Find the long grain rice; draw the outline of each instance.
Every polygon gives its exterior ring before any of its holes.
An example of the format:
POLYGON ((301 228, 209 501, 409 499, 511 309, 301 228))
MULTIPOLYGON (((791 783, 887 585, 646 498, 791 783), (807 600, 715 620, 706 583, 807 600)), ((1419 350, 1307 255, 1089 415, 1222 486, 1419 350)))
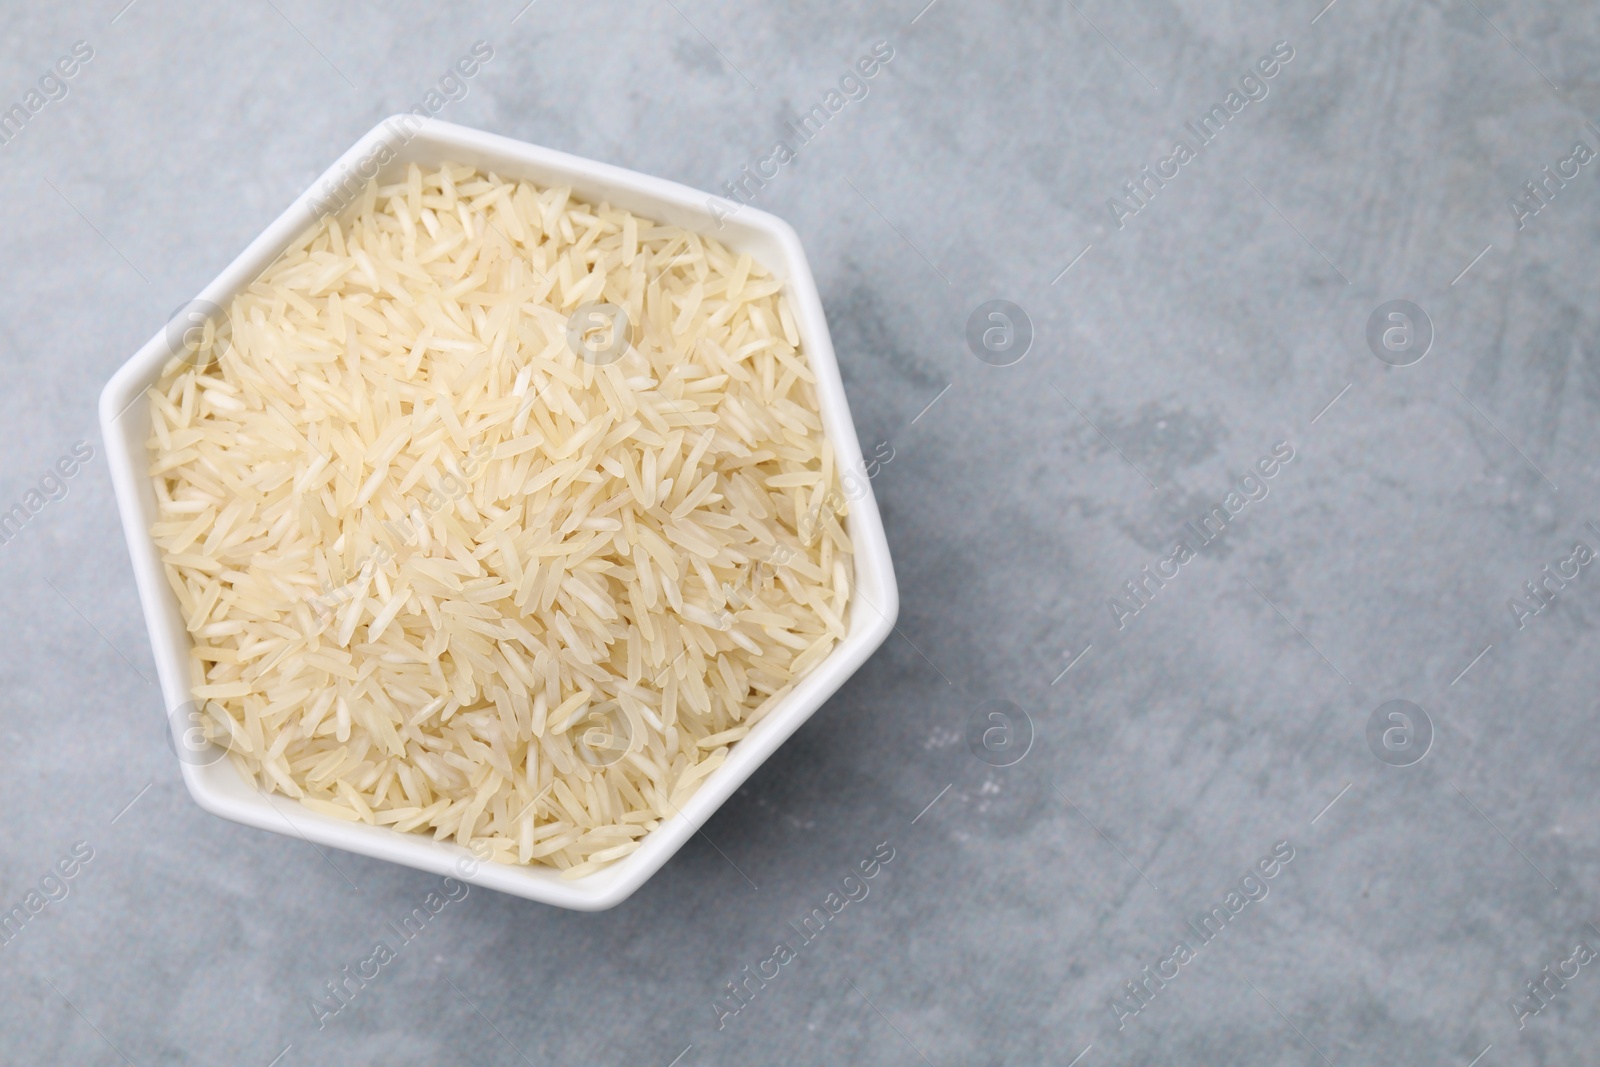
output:
POLYGON ((488 846, 494 856, 587 874, 632 852, 659 821, 674 814, 731 749, 845 633, 851 560, 836 467, 790 307, 767 269, 711 239, 548 189, 449 164, 367 192, 348 213, 316 224, 167 366, 151 396, 151 473, 159 509, 152 531, 191 635, 191 683, 211 735, 253 781, 330 816, 488 846), (627 326, 612 362, 573 349, 603 344, 574 312, 598 301, 624 309, 627 326))

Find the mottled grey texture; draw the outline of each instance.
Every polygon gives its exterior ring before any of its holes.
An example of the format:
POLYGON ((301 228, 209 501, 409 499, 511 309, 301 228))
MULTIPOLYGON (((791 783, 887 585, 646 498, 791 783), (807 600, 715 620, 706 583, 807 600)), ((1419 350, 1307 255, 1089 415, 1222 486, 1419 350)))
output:
POLYGON ((0 345, 13 385, 0 399, 0 508, 10 508, 77 439, 98 445, 92 406, 106 377, 348 145, 383 115, 414 103, 477 38, 492 39, 496 56, 442 117, 715 190, 882 38, 893 61, 759 197, 801 232, 823 293, 863 446, 894 449, 876 479, 903 591, 901 626, 881 652, 634 898, 609 914, 576 915, 477 890, 445 912, 321 1032, 306 1001, 437 884, 430 876, 217 821, 189 801, 166 745, 147 641, 101 456, 0 551, 9 614, 0 774, 0 905, 10 909, 81 839, 95 858, 0 954, 0 1060, 20 1063, 253 1064, 622 1063, 783 1063, 1014 1064, 1118 1063, 1468 1065, 1589 1063, 1600 1026, 1600 966, 1585 967, 1519 1032, 1510 1001, 1593 929, 1600 844, 1595 799, 1598 575, 1588 567, 1519 633, 1506 600, 1600 521, 1595 163, 1519 231, 1507 199, 1581 139, 1598 148, 1600 13, 1574 0, 1337 1, 1251 3, 1162 0, 933 4, 762 7, 683 0, 522 6, 193 2, 108 3, 12 6, 0 42, 0 100, 18 99, 80 37, 97 55, 0 155, 0 345), (1107 602, 1280 440, 1297 450, 1270 490, 1119 631, 1107 602), (1119 230, 1105 204, 1282 39, 1296 55, 1207 149, 1119 230), (1278 841, 1295 859, 1119 1033, 1109 1002, 1278 841), (887 840, 895 860, 720 1033, 712 1000, 838 886, 846 868, 887 840), (967 751, 970 712, 991 697, 1028 708, 1038 735, 1022 763, 996 770, 967 751), (991 368, 965 349, 966 316, 989 298, 1024 306, 1037 337, 1022 363, 991 368), (1438 339, 1420 364, 1392 369, 1366 350, 1368 314, 1403 297, 1430 313, 1438 339), (1427 709, 1436 739, 1415 767, 1384 766, 1364 740, 1370 712, 1397 697, 1427 709))

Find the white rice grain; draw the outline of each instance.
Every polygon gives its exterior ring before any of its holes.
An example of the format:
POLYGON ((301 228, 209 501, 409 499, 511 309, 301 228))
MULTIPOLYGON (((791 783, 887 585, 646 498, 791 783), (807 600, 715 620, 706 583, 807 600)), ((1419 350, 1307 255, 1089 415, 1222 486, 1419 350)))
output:
POLYGON ((707 238, 552 190, 448 165, 366 193, 349 215, 320 222, 240 295, 194 350, 170 361, 151 396, 150 471, 159 508, 151 529, 193 641, 191 689, 212 734, 257 784, 338 818, 487 845, 499 861, 551 865, 576 878, 630 854, 660 821, 669 817, 848 628, 851 551, 810 370, 780 282, 758 263, 707 238), (598 367, 570 350, 566 328, 573 309, 592 300, 623 307, 629 326, 622 358, 598 367))

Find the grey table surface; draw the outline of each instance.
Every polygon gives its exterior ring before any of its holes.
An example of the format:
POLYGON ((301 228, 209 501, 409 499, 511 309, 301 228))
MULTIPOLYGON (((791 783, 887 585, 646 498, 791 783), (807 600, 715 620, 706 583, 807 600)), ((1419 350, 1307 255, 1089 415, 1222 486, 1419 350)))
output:
POLYGON ((0 950, 0 1061, 23 1064, 674 1063, 1511 1065, 1593 1063, 1600 1025, 1595 788, 1598 577, 1577 545, 1600 546, 1600 381, 1596 270, 1600 12, 1571 0, 1274 0, 1264 4, 1172 0, 736 5, 699 0, 427 5, 107 1, 7 6, 0 41, 0 104, 23 103, 29 119, 0 151, 0 345, 11 385, 0 397, 0 509, 24 503, 80 440, 95 454, 0 550, 5 605, 0 911, 26 905, 59 861, 93 855, 0 950), (432 876, 219 821, 195 807, 167 747, 151 656, 96 429, 93 404, 107 376, 364 131, 437 91, 440 117, 717 191, 883 41, 894 57, 757 196, 800 232, 815 268, 863 445, 890 457, 875 474, 904 602, 897 633, 634 898, 609 913, 575 914, 475 889, 321 1026, 310 1002, 436 883, 432 876), (968 318, 987 300, 1012 301, 1031 323, 1031 348, 1013 365, 967 343, 968 318), (813 942, 793 927, 883 842, 895 859, 813 942), (1014 702, 1012 758, 968 743, 996 699, 1014 702), (494 56, 459 85, 445 75, 481 39, 494 56), (726 999, 784 941, 797 958, 726 999), (1231 519, 1209 546, 1189 526, 1216 505, 1231 519), (1228 497, 1274 447, 1294 458, 1228 497), (82 41, 73 76, 26 97, 82 41), (1232 921, 1203 937, 1193 921, 1216 905, 1232 921))

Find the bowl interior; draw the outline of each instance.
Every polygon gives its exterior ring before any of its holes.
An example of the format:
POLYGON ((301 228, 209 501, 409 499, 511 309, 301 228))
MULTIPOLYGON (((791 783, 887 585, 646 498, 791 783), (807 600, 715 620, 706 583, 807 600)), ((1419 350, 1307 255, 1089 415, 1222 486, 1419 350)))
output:
MULTIPOLYGON (((360 140, 199 295, 201 299, 223 307, 323 213, 338 208, 369 179, 395 181, 409 164, 460 163, 542 185, 569 185, 582 200, 610 202, 640 215, 714 237, 735 251, 747 252, 783 281, 817 383, 822 419, 842 471, 855 473, 856 486, 845 485, 850 501, 847 528, 855 547, 854 604, 847 636, 730 754, 679 812, 645 837, 637 851, 600 872, 575 880, 562 879, 556 869, 480 862, 460 845, 317 814, 282 796, 264 794, 226 760, 182 763, 186 784, 202 808, 252 826, 442 874, 488 888, 565 907, 594 910, 618 904, 666 861, 706 819, 881 643, 893 627, 898 601, 885 535, 868 480, 815 285, 797 237, 783 221, 748 207, 738 207, 684 186, 462 127, 406 116, 388 120, 360 140)), ((188 702, 188 634, 149 530, 157 509, 145 449, 151 420, 145 393, 175 348, 164 330, 116 373, 102 395, 100 413, 106 448, 167 709, 176 709, 188 702)))

